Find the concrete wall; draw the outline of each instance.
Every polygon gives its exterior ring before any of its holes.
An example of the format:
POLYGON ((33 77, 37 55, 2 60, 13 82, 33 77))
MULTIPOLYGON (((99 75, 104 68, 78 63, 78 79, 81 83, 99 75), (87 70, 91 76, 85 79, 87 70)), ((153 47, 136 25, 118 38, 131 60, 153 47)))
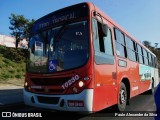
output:
MULTIPOLYGON (((6 46, 9 47, 15 47, 15 41, 16 41, 14 37, 9 36, 5 35, 0 35, 0 45, 6 46)), ((20 48, 27 48, 27 45, 28 43, 25 39, 21 41, 20 42, 18 46, 20 48)))

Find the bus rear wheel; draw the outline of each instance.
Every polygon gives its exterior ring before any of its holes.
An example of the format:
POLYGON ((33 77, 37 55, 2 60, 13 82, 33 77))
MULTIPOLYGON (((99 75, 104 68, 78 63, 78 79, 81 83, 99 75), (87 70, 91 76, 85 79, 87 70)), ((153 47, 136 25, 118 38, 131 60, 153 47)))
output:
POLYGON ((122 82, 121 81, 119 93, 119 97, 117 107, 117 111, 124 111, 126 107, 127 101, 127 92, 125 84, 122 82))

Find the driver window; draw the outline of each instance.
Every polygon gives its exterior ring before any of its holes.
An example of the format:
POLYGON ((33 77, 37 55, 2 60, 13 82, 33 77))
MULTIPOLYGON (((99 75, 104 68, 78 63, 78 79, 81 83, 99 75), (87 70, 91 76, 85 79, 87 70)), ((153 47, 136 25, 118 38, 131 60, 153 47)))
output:
POLYGON ((94 18, 93 20, 93 31, 94 43, 94 47, 96 51, 110 55, 113 55, 113 51, 112 42, 111 30, 109 28, 107 36, 104 36, 103 33, 102 28, 102 24, 96 20, 94 18))

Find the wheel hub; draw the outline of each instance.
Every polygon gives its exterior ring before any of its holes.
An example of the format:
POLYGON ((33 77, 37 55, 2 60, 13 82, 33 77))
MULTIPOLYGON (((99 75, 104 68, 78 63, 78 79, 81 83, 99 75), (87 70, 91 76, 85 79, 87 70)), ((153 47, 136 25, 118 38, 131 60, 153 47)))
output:
POLYGON ((125 90, 122 89, 120 92, 120 103, 122 104, 126 102, 126 97, 125 90))

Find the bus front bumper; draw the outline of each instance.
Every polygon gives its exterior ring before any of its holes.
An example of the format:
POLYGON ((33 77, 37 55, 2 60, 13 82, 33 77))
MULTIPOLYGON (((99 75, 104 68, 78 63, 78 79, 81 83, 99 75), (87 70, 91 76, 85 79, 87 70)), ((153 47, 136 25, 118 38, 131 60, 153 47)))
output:
POLYGON ((50 109, 54 110, 67 111, 82 112, 86 112, 91 113, 93 109, 93 89, 86 89, 81 92, 82 93, 77 94, 59 95, 54 95, 38 94, 29 92, 24 89, 23 88, 24 102, 25 104, 31 106, 42 108, 50 109))

